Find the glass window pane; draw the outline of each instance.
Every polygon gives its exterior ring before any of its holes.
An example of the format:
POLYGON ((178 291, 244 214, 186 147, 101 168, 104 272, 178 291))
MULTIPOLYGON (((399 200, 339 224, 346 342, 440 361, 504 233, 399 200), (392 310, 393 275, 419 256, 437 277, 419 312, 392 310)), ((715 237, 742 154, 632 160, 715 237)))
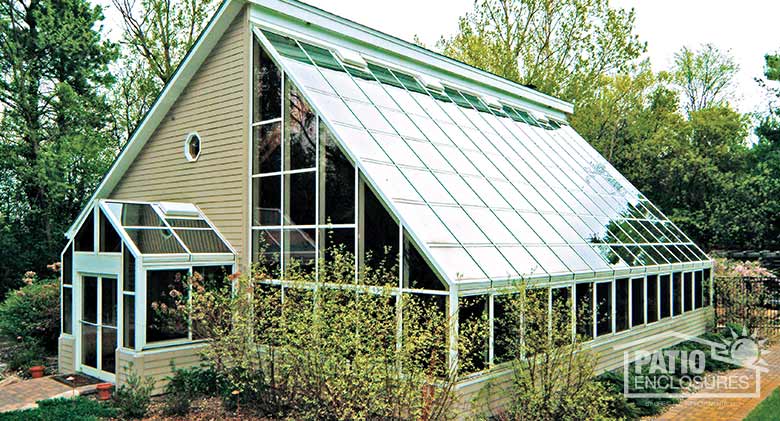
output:
POLYGON ((683 276, 683 281, 684 311, 687 312, 693 310, 694 301, 693 298, 693 281, 691 272, 686 272, 683 276))
POLYGON ((486 275, 474 261, 470 255, 463 248, 457 247, 431 247, 431 253, 436 260, 442 266, 446 276, 450 279, 457 281, 462 280, 474 280, 485 279, 486 275))
POLYGON ((135 273, 136 265, 135 258, 126 246, 123 255, 123 273, 122 277, 123 281, 123 291, 134 291, 135 287, 135 273))
POLYGON ((82 323, 82 337, 81 339, 82 357, 81 361, 83 365, 94 368, 97 368, 97 334, 98 328, 93 325, 82 323))
POLYGON ((530 226, 526 223, 522 217, 513 211, 505 211, 499 210, 495 213, 503 223, 519 241, 522 245, 544 244, 543 242, 530 226))
POLYGON ((629 328, 629 279, 625 278, 615 280, 615 312, 616 332, 620 332, 629 328))
POLYGON ((265 273, 272 279, 279 279, 281 270, 281 230, 252 230, 253 237, 252 242, 253 263, 260 266, 260 273, 265 273))
POLYGON ((117 279, 105 277, 101 279, 102 288, 101 295, 101 324, 116 327, 117 325, 117 279))
POLYGON ((69 243, 66 249, 63 253, 62 262, 62 283, 65 285, 71 285, 73 277, 73 260, 72 243, 69 243))
POLYGON ((258 122, 281 117, 281 73, 268 55, 261 46, 257 40, 253 38, 253 44, 254 56, 253 63, 254 67, 253 74, 253 121, 258 122))
POLYGON ((660 275, 660 319, 666 318, 671 316, 672 285, 671 276, 667 274, 668 275, 660 275))
POLYGON ((286 174, 284 182, 286 214, 284 220, 284 225, 315 225, 316 217, 315 211, 316 199, 315 187, 316 183, 316 172, 300 173, 286 174))
POLYGON ((612 333, 612 282, 596 283, 596 337, 612 333))
POLYGON ((703 300, 702 300, 704 288, 703 287, 703 275, 702 271, 696 271, 694 274, 694 308, 698 309, 703 306, 703 300))
POLYGON ((679 271, 673 274, 673 315, 676 316, 682 314, 682 308, 683 310, 682 301, 683 288, 682 281, 682 275, 679 271))
POLYGON ((285 170, 294 170, 314 167, 316 160, 317 117, 299 91, 295 86, 287 81, 287 97, 285 113, 285 170))
POLYGON ((659 320, 659 310, 658 293, 659 295, 658 275, 648 275, 647 280, 647 323, 652 323, 659 320))
POLYGON ((496 216, 489 208, 465 207, 464 209, 468 214, 479 226, 492 243, 497 244, 519 244, 519 242, 515 237, 496 216))
POLYGON ((589 339, 593 337, 593 298, 592 283, 581 283, 576 285, 576 304, 577 334, 589 339))
POLYGON ((544 275, 546 272, 536 260, 531 255, 526 249, 520 246, 498 246, 498 248, 503 255, 511 264, 518 273, 519 276, 527 277, 537 275, 544 275))
POLYGON ((710 305, 710 297, 711 291, 710 291, 712 279, 711 278, 711 269, 708 268, 703 270, 703 306, 706 307, 710 305))
POLYGON ((416 188, 418 192, 427 203, 434 203, 456 205, 455 201, 450 194, 430 171, 406 168, 401 168, 402 172, 407 178, 416 188))
POLYGON ((88 276, 83 277, 82 290, 82 319, 83 321, 95 324, 98 322, 97 318, 98 296, 98 279, 95 277, 88 276))
POLYGON ((468 252, 490 279, 513 279, 517 277, 518 273, 499 251, 494 247, 467 247, 468 252))
POLYGON ((352 228, 328 228, 326 229, 321 229, 319 237, 320 245, 320 256, 322 264, 319 268, 319 281, 323 282, 344 283, 355 283, 355 230, 352 228))
POLYGON ((422 204, 398 203, 397 206, 401 215, 409 226, 410 231, 416 234, 420 240, 427 244, 456 244, 456 240, 452 235, 447 227, 444 226, 438 216, 432 212, 430 208, 426 205, 422 204))
POLYGON ((433 290, 445 290, 446 287, 419 251, 417 246, 411 238, 404 232, 403 259, 404 257, 403 274, 403 286, 406 288, 415 288, 433 290))
POLYGON ((281 122, 265 124, 253 128, 253 174, 276 172, 282 171, 281 160, 281 122))
POLYGON ((635 278, 631 280, 631 326, 638 326, 644 324, 645 319, 644 314, 645 299, 644 282, 644 278, 635 278))
POLYGON ((541 246, 526 247, 529 252, 548 274, 558 274, 571 272, 567 266, 547 247, 541 246))
POLYGON ((454 233, 461 244, 485 244, 489 242, 478 226, 470 218, 463 209, 458 207, 438 206, 433 206, 434 211, 441 219, 444 224, 454 233))
POLYGON ((554 253, 564 262, 571 272, 579 273, 582 272, 587 272, 592 270, 590 266, 578 256, 578 254, 569 246, 550 246, 554 253))
POLYGON ((465 339, 464 343, 471 345, 466 349, 462 349, 463 354, 459 361, 462 365, 459 369, 464 374, 477 372, 486 368, 488 360, 488 344, 489 334, 485 328, 488 324, 488 309, 486 296, 477 296, 473 297, 460 297, 458 305, 458 315, 459 335, 465 339))
POLYGON ((72 287, 62 287, 62 332, 68 334, 73 334, 73 320, 72 316, 73 304, 73 291, 72 287))
POLYGON ((135 297, 132 295, 123 295, 123 342, 122 346, 131 349, 135 348, 135 297))
POLYGON ((74 239, 74 250, 80 252, 91 252, 95 251, 94 236, 94 215, 91 211, 85 219, 82 225, 78 231, 74 239))
POLYGON ((372 270, 378 270, 389 272, 398 270, 399 256, 398 252, 399 240, 399 228, 397 224, 370 188, 363 184, 364 199, 363 243, 363 261, 366 267, 372 270))
POLYGON ((179 229, 175 231, 187 247, 191 253, 231 253, 231 251, 218 235, 212 230, 193 230, 179 229))
POLYGON ((165 254, 186 253, 169 229, 126 229, 127 234, 142 254, 165 254))
POLYGON ((118 234, 105 215, 102 210, 99 211, 100 225, 100 252, 105 252, 116 253, 121 252, 121 240, 118 234))
POLYGON ((325 199, 320 201, 320 223, 346 224, 355 222, 355 169, 341 150, 327 128, 321 123, 320 128, 320 137, 324 150, 321 158, 325 163, 320 168, 320 196, 325 199))
POLYGON ((284 229, 284 247, 283 260, 285 274, 291 271, 305 275, 312 275, 315 267, 316 257, 316 238, 314 229, 284 229))
MULTIPOLYGON (((146 271, 147 281, 146 339, 147 343, 177 339, 186 339, 189 333, 188 320, 183 312, 177 310, 177 304, 182 301, 174 297, 186 297, 188 293, 187 281, 188 269, 176 269, 174 270, 150 270, 146 271)), ((186 298, 180 299, 186 301, 186 298)))
POLYGON ((125 227, 161 227, 165 225, 162 220, 150 205, 146 204, 124 203, 109 202, 105 205, 120 222, 125 227))
POLYGON ((562 244, 566 242, 563 239, 541 215, 536 213, 522 212, 520 214, 527 224, 533 228, 536 233, 542 240, 545 244, 562 244))
POLYGON ((574 245, 570 247, 577 253, 577 254, 592 270, 597 271, 608 270, 611 269, 603 257, 599 254, 594 251, 590 246, 586 245, 574 245))
POLYGON ((263 30, 263 34, 278 52, 280 54, 285 57, 291 58, 302 62, 311 64, 311 62, 295 40, 272 32, 263 30))
POLYGON ((205 220, 201 219, 183 218, 166 218, 166 222, 174 228, 211 228, 209 224, 205 220))
POLYGON ((253 226, 272 225, 281 225, 281 175, 272 176, 253 178, 252 181, 253 197, 252 201, 253 205, 253 226))

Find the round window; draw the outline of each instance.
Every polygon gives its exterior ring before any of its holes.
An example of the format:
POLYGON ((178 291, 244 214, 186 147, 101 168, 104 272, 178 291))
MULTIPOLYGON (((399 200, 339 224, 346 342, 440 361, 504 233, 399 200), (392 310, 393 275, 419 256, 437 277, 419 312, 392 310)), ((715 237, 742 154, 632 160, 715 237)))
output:
POLYGON ((200 136, 196 133, 191 133, 186 137, 184 148, 185 156, 188 161, 193 162, 197 160, 201 152, 201 141, 200 136))

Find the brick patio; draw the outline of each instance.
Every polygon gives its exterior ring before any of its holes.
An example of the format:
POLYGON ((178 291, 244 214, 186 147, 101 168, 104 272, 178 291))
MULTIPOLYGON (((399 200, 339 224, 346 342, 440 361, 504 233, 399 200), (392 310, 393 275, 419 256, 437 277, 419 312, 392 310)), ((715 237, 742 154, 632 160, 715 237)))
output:
MULTIPOLYGON (((658 416, 645 418, 645 420, 698 420, 731 421, 743 420, 750 412, 754 408, 780 385, 780 345, 775 345, 768 349, 769 353, 763 356, 770 372, 761 373, 761 398, 740 398, 736 399, 712 398, 689 398, 671 407, 664 413, 658 416)), ((742 375, 749 377, 751 385, 755 385, 755 371, 747 369, 735 369, 729 374, 742 375)), ((709 389, 705 389, 696 393, 706 393, 709 389)))
MULTIPOLYGON (((37 401, 57 397, 71 397, 73 393, 72 388, 66 385, 56 381, 50 377, 44 377, 39 379, 34 379, 21 381, 0 387, 0 412, 22 409, 35 408, 37 401)), ((95 384, 75 389, 77 394, 82 394, 95 388, 95 384)))

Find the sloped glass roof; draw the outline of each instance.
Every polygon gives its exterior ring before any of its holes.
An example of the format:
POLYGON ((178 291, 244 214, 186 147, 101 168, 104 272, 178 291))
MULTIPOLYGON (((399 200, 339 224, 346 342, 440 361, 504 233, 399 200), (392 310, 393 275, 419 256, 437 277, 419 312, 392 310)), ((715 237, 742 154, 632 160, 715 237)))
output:
POLYGON ((235 254, 232 249, 196 206, 192 204, 160 202, 156 203, 134 202, 126 202, 107 200, 100 202, 100 207, 120 235, 128 243, 133 245, 140 255, 164 255, 235 254))
POLYGON ((587 277, 675 264, 707 261, 708 257, 565 122, 547 121, 512 104, 501 102, 487 94, 466 91, 444 81, 432 84, 404 71, 370 62, 362 69, 343 64, 327 49, 269 31, 261 31, 277 60, 333 131, 340 142, 399 215, 449 281, 511 280, 564 275, 587 277))

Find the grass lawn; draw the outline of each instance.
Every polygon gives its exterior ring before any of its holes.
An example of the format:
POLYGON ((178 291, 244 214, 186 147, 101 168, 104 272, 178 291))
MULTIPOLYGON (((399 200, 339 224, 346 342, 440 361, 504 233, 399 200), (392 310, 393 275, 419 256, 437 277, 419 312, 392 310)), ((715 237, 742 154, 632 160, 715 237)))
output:
POLYGON ((755 421, 774 420, 778 419, 778 414, 780 414, 780 388, 773 391, 770 395, 750 412, 744 421, 755 421))
POLYGON ((82 397, 77 397, 76 399, 62 398, 39 401, 39 407, 34 409, 23 410, 0 413, 0 421, 63 421, 67 420, 78 421, 96 421, 102 418, 116 417, 116 411, 97 401, 82 397))

